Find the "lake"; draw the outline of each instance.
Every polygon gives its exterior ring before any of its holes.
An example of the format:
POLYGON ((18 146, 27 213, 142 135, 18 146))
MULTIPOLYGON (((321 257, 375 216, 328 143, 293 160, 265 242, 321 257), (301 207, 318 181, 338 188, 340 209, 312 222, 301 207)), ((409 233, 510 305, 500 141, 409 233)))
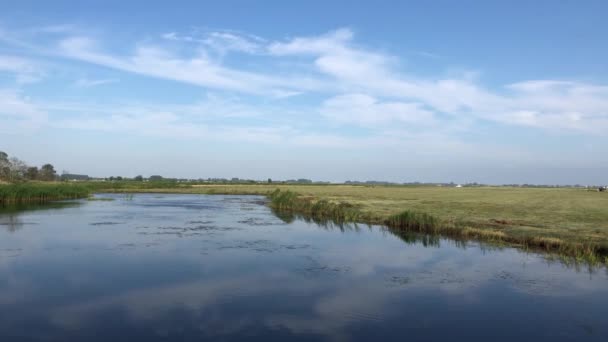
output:
POLYGON ((608 341, 608 273, 605 268, 569 267, 539 255, 510 248, 499 249, 472 243, 408 234, 398 236, 378 226, 320 224, 271 212, 262 196, 141 194, 99 194, 95 197, 114 199, 110 201, 80 201, 21 211, 0 211, 0 341, 159 341, 244 340, 367 341, 372 340, 465 341, 608 341))

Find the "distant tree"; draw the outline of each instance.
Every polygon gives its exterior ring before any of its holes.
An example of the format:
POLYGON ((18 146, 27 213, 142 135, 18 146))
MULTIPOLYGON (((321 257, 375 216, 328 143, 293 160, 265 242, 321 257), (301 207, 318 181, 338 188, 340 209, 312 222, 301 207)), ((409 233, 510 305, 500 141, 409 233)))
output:
POLYGON ((139 175, 135 177, 134 178, 135 181, 141 181, 139 182, 143 181, 143 176, 139 175))
POLYGON ((269 177, 267 181, 269 185, 270 184, 272 183, 272 179, 270 178, 269 177))
POLYGON ((8 180, 10 175, 10 163, 8 158, 8 154, 2 151, 0 151, 0 179, 4 180, 8 180))
POLYGON ((35 180, 39 178, 39 172, 38 167, 34 166, 32 167, 28 167, 26 171, 25 176, 28 180, 35 180))
POLYGON ((8 161, 8 154, 2 151, 0 151, 0 162, 3 161, 8 161))
POLYGON ((56 172, 53 165, 51 164, 45 164, 40 168, 39 173, 39 179, 45 181, 51 181, 55 180, 56 176, 56 172))
POLYGON ((22 161, 17 158, 13 157, 9 159, 9 180, 12 181, 17 181, 22 180, 25 176, 26 171, 27 169, 27 165, 22 161))
POLYGON ((117 176, 115 179, 118 181, 122 181, 123 179, 123 177, 121 176, 117 176))

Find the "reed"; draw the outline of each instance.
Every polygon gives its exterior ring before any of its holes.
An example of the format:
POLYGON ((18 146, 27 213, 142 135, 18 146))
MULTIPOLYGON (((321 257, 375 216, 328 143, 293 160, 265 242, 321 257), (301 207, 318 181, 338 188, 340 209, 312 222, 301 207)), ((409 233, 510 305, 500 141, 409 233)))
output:
POLYGON ((268 195, 271 201, 270 206, 275 209, 279 210, 295 212, 307 215, 316 220, 332 220, 336 222, 353 222, 362 220, 361 213, 354 205, 344 202, 334 202, 322 199, 320 200, 314 200, 310 198, 301 197, 296 193, 288 190, 284 191, 277 189, 268 195))
POLYGON ((22 183, 18 184, 0 185, 0 205, 22 204, 33 203, 45 203, 57 200, 84 198, 88 197, 91 192, 88 188, 80 185, 51 183, 22 183))
POLYGON ((442 235, 461 240, 474 240, 518 246, 531 251, 542 251, 569 257, 578 262, 585 262, 591 264, 608 264, 608 247, 600 243, 567 241, 556 237, 549 237, 522 235, 509 235, 497 228, 483 227, 472 227, 466 223, 443 220, 424 212, 408 210, 384 218, 363 211, 357 206, 344 202, 337 202, 299 195, 294 191, 277 189, 268 194, 271 208, 277 211, 300 215, 316 221, 324 221, 331 220, 337 224, 349 222, 385 225, 395 234, 414 233, 421 233, 425 235, 442 235))
POLYGON ((437 233, 440 226, 440 221, 431 215, 421 212, 411 211, 407 210, 398 214, 391 216, 385 220, 385 224, 390 227, 412 231, 427 233, 437 233))

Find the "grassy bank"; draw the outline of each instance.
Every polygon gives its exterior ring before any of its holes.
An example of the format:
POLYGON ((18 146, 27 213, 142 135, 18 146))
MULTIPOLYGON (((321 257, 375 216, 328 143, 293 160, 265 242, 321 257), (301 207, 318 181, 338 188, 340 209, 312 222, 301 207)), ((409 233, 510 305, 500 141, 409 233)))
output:
POLYGON ((87 186, 57 183, 49 183, 31 182, 33 183, 12 184, 0 185, 0 205, 27 204, 31 204, 46 203, 52 201, 70 199, 85 198, 92 192, 87 186))
POLYGON ((530 249, 541 249, 592 261, 608 262, 608 194, 571 188, 525 188, 491 187, 458 188, 399 186, 317 185, 230 185, 213 185, 209 184, 175 188, 128 189, 124 191, 214 194, 250 194, 267 195, 278 189, 273 206, 281 210, 289 210, 316 218, 330 218, 335 220, 387 225, 397 230, 433 233, 453 237, 506 243, 530 249))
MULTIPOLYGON (((349 221, 385 225, 396 231, 438 234, 452 237, 506 243, 530 249, 541 250, 568 256, 593 263, 608 263, 608 208, 600 206, 607 203, 608 196, 599 197, 598 193, 567 189, 580 200, 592 196, 594 205, 583 206, 579 205, 567 208, 560 208, 559 203, 563 206, 572 203, 559 196, 559 192, 546 192, 554 189, 516 189, 522 201, 516 206, 529 206, 528 210, 538 211, 505 219, 505 212, 513 211, 514 202, 506 201, 504 197, 498 199, 502 189, 494 188, 496 201, 503 201, 504 210, 488 211, 487 195, 477 199, 468 198, 467 209, 458 215, 438 216, 427 212, 440 212, 448 203, 447 199, 435 207, 427 206, 427 211, 421 211, 420 206, 412 205, 407 209, 387 215, 368 209, 388 200, 377 200, 366 206, 363 201, 356 204, 345 202, 333 202, 326 199, 318 200, 313 197, 299 195, 289 190, 276 190, 269 195, 272 208, 291 211, 319 219, 326 218, 339 222, 349 221), (553 226, 545 221, 528 221, 524 219, 537 218, 542 214, 551 215, 543 210, 552 210, 552 216, 561 216, 561 219, 576 217, 578 221, 561 221, 553 226), (548 196, 543 206, 531 200, 531 196, 548 196), (479 219, 482 214, 492 214, 498 218, 479 219), (588 215, 582 220, 576 210, 581 210, 588 215), (476 207, 483 209, 481 213, 476 212, 476 207)), ((441 190, 394 188, 379 190, 383 192, 401 192, 412 193, 428 191, 427 196, 441 190)), ((472 194, 460 193, 456 196, 462 201, 472 194)), ((485 189, 476 189, 472 193, 483 195, 485 189)), ((512 188, 507 194, 509 200, 514 197, 512 188)), ((446 193, 453 189, 441 189, 446 193)))
MULTIPOLYGON (((386 225, 397 231, 431 233, 454 237, 506 243, 532 249, 541 249, 592 261, 608 262, 608 194, 571 188, 525 188, 491 187, 452 188, 421 186, 302 185, 262 184, 202 184, 198 185, 169 182, 84 182, 72 189, 85 188, 82 192, 62 194, 56 196, 44 195, 45 199, 60 199, 86 196, 86 191, 134 193, 138 192, 212 194, 252 194, 269 196, 274 209, 305 215, 316 220, 332 220, 338 222, 355 222, 386 225)), ((37 199, 37 189, 30 193, 20 192, 20 197, 37 199)), ((14 186, 0 185, 0 198, 4 198, 6 189, 14 186)), ((73 185, 65 184, 68 190, 73 185)), ((9 193, 17 192, 14 187, 9 193)))

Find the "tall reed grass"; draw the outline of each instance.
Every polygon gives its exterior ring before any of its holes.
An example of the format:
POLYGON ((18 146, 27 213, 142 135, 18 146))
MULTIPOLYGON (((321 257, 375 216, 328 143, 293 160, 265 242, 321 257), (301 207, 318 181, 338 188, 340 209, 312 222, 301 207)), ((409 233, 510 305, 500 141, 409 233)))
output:
POLYGON ((351 204, 343 202, 333 202, 325 200, 314 200, 310 198, 299 197, 297 193, 288 190, 284 191, 277 189, 269 194, 270 201, 270 206, 275 209, 295 212, 308 215, 313 219, 324 220, 332 220, 336 222, 353 222, 362 220, 361 213, 356 207, 351 204))
POLYGON ((288 190, 282 191, 277 189, 268 195, 270 199, 270 205, 274 210, 295 213, 309 217, 315 220, 332 220, 337 223, 344 223, 348 222, 384 225, 394 232, 413 232, 417 233, 447 236, 462 240, 477 240, 503 244, 516 245, 528 250, 536 251, 540 250, 567 256, 579 261, 595 264, 599 263, 608 264, 608 247, 590 242, 586 243, 570 242, 555 237, 509 235, 502 231, 491 228, 479 228, 453 222, 441 220, 429 214, 422 212, 406 210, 398 214, 383 218, 373 214, 363 212, 357 207, 351 204, 343 202, 338 203, 325 200, 316 200, 310 197, 300 196, 296 193, 288 190))
POLYGON ((0 185, 0 205, 35 203, 44 203, 56 200, 60 200, 81 198, 85 198, 92 192, 88 188, 83 186, 70 184, 59 184, 55 183, 51 184, 43 183, 22 183, 18 184, 0 185))

